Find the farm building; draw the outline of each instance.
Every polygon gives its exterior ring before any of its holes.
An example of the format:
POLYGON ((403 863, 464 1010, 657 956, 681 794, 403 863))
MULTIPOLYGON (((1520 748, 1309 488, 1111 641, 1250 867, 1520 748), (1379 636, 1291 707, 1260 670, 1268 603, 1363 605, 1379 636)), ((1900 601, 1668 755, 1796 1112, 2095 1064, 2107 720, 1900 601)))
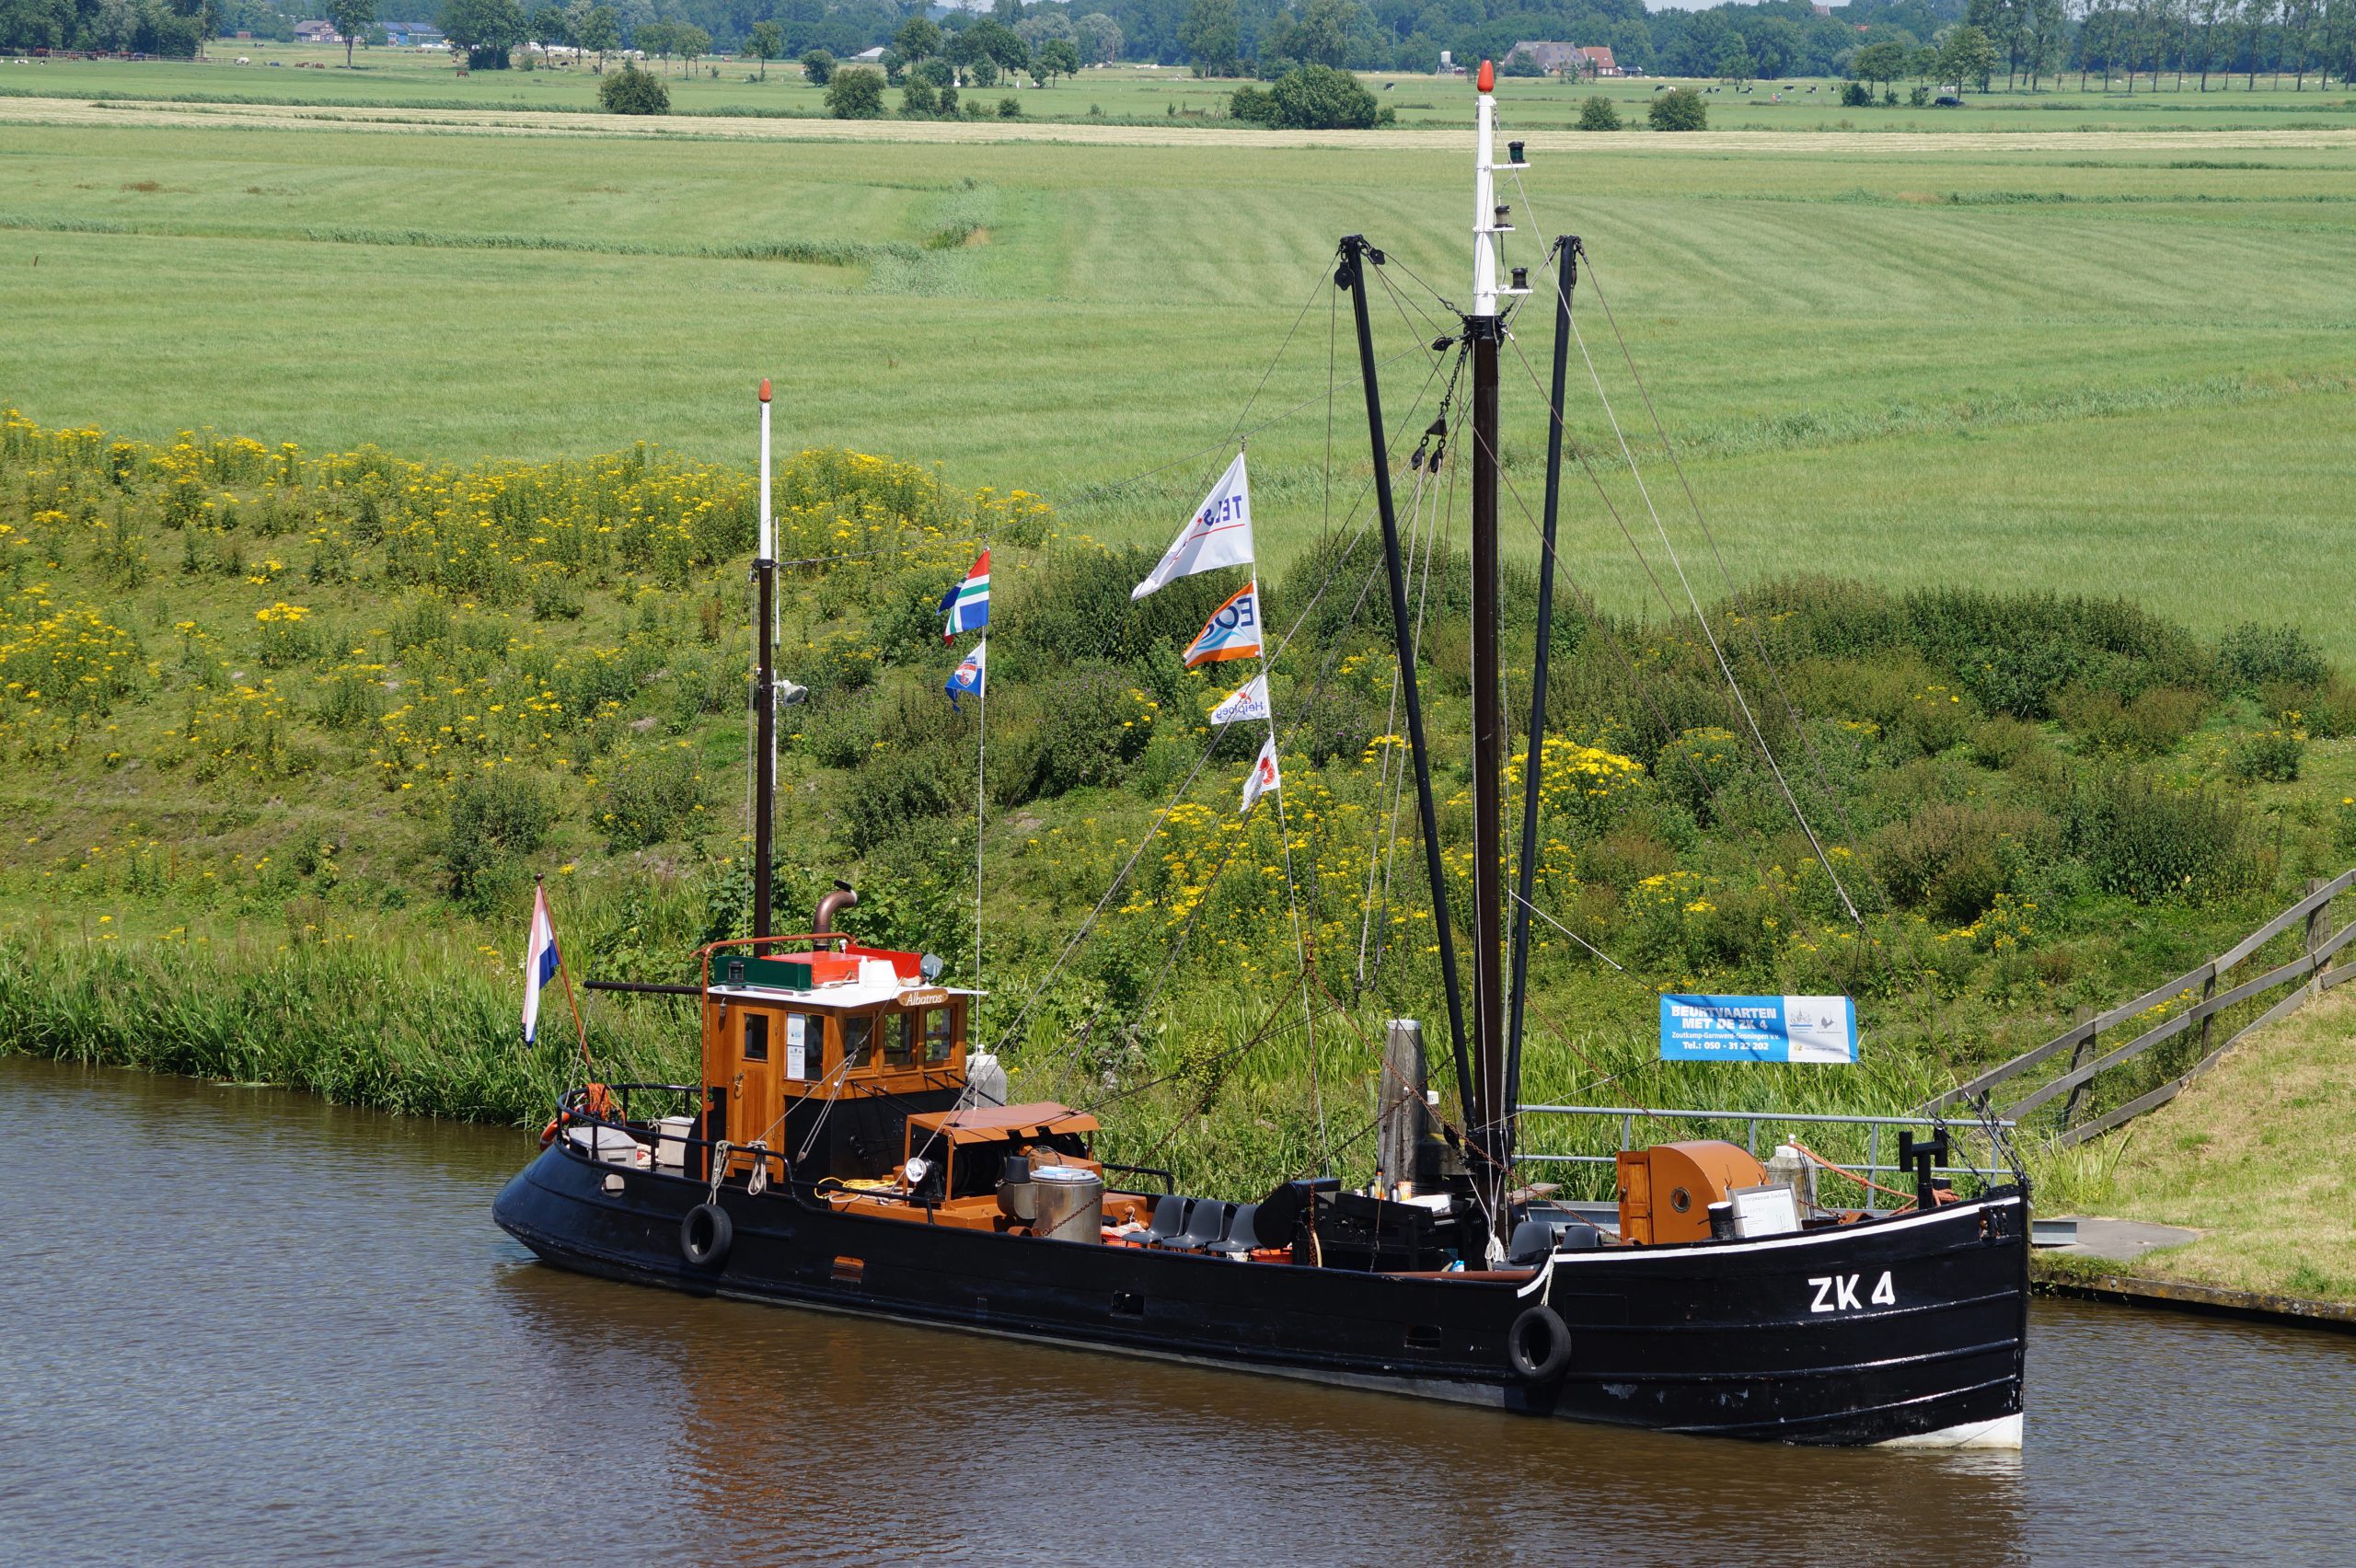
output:
POLYGON ((329 22, 322 20, 306 20, 295 23, 293 31, 296 41, 316 44, 340 44, 344 40, 329 22))
POLYGON ((1580 69, 1581 54, 1576 45, 1562 41, 1528 40, 1516 42, 1504 57, 1507 63, 1519 61, 1534 66, 1549 75, 1561 75, 1566 70, 1580 69))
POLYGON ((385 22, 380 24, 387 35, 388 42, 395 47, 422 46, 445 42, 445 35, 438 27, 422 22, 385 22))
POLYGON ((1611 48, 1608 46, 1583 46, 1576 51, 1586 61, 1585 68, 1588 74, 1598 77, 1616 77, 1626 74, 1614 59, 1611 48))

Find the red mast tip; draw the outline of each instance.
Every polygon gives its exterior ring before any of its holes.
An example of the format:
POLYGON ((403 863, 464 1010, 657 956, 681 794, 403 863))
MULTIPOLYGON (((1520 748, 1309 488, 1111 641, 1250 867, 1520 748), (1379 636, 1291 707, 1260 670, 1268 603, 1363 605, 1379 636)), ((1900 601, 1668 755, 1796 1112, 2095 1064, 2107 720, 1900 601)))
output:
POLYGON ((771 384, 769 379, 765 377, 760 384, 758 396, 760 402, 767 403, 771 400, 771 384))
POLYGON ((1476 80, 1476 90, 1483 94, 1493 93, 1495 86, 1495 70, 1492 61, 1484 58, 1480 65, 1476 80))

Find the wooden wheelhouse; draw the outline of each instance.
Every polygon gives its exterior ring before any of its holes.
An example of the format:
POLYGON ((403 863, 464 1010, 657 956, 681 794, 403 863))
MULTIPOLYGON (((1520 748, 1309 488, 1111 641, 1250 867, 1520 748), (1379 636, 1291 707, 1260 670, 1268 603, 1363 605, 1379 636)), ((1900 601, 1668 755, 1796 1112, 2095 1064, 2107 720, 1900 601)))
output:
POLYGON ((918 952, 863 946, 838 933, 818 932, 717 943, 703 950, 701 1072, 703 1137, 714 1146, 726 1143, 729 1174, 749 1174, 756 1160, 768 1159, 769 1179, 872 1181, 885 1176, 904 1156, 907 1116, 952 1110, 968 1088, 969 1011, 979 992, 933 985, 918 952))

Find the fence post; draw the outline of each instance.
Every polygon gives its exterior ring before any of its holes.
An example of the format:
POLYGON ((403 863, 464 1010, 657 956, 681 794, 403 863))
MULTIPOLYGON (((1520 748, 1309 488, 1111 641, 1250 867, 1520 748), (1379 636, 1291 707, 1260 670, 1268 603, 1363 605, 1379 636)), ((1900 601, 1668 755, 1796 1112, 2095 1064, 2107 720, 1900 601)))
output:
MULTIPOLYGON (((2075 1086, 2068 1095, 2062 1119, 2065 1130, 2077 1120, 2084 1102, 2090 1093, 2093 1080, 2089 1079, 2075 1086)), ((2073 1071, 2097 1054, 2098 1032, 2090 1031, 2085 1038, 2073 1048, 2069 1070, 2073 1071)), ((2085 1024, 2096 1015, 2091 1005, 2081 1005, 2073 1013, 2073 1027, 2085 1024)))
MULTIPOLYGON (((2309 913, 2305 922, 2304 938, 2304 951, 2311 959, 2332 933, 2328 916, 2332 900, 2326 899, 2309 913)), ((2317 965, 2305 987, 2311 999, 2321 995, 2321 966, 2317 965)), ((2327 883, 2322 879, 2308 879, 2307 893, 2311 895, 2327 883)))

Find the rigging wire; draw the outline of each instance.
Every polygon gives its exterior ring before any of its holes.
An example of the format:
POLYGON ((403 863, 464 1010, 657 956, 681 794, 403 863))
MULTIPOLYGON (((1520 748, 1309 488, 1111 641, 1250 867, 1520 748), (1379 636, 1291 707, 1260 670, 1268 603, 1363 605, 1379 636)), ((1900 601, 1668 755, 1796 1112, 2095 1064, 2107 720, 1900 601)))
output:
POLYGON ((1613 332, 1665 455, 1669 458, 1737 614, 1748 630, 1760 664, 1766 673, 1810 763, 1819 792, 1839 815, 1851 855, 1876 882, 1869 862, 1858 853, 1855 828, 1844 799, 1833 788, 1820 755, 1801 721, 1801 716, 1769 653, 1757 616, 1750 611, 1700 503, 1698 494, 1669 438, 1624 335, 1617 323, 1593 257, 1587 256, 1595 295, 1613 332))
POLYGON ((1290 327, 1265 367, 1258 383, 1238 416, 1235 432, 1231 432, 1230 440, 1237 443, 1248 437, 1242 428, 1278 364, 1324 283, 1322 272, 1312 282, 1311 290, 1290 327))
POLYGON ((1765 736, 1750 703, 1736 677, 1719 639, 1712 628, 1649 493, 1631 447, 1617 418, 1574 316, 1571 321, 1573 335, 1614 436, 1690 607, 1773 778, 1851 919, 1863 936, 1867 928, 1833 866, 1813 825, 1809 823, 1765 736))
MULTIPOLYGON (((1573 336, 1618 446, 1696 622, 1776 785, 1843 907, 1862 937, 1867 932, 1865 921, 1796 796, 1695 592, 1655 503, 1574 314, 1570 322, 1573 336)), ((1667 437, 1665 428, 1635 367, 1632 352, 1610 308, 1599 277, 1593 277, 1596 293, 1660 440, 1730 588, 1731 580, 1692 486, 1667 437)), ((1514 177, 1517 195, 1535 221, 1535 210, 1518 174, 1514 177)), ((1775 684, 1797 731, 1796 715, 1778 678, 1775 684)), ((1773 671, 1761 640, 1759 650, 1761 663, 1773 671)), ((1589 257, 1590 277, 1598 271, 1589 257)), ((1751 635, 1759 635, 1753 620, 1751 635)), ((1552 263, 1560 271, 1559 258, 1552 263)))
MULTIPOLYGON (((1068 505, 1102 499, 1210 455, 1217 454, 1331 398, 1331 392, 1313 395, 1276 413, 1250 427, 1157 466, 1114 480, 1087 485, 1072 493, 1068 505)), ((1380 371, 1415 355, 1431 352, 1427 345, 1420 342, 1377 363, 1380 371)))
MULTIPOLYGON (((1212 756, 1228 726, 1222 725, 1202 750, 1195 762, 1098 902, 1057 954, 1049 969, 992 1049, 1004 1050, 1098 922, 1113 898, 1126 883, 1132 871, 1212 756)), ((1331 565, 1317 590, 1268 658, 1271 664, 1282 654, 1307 622, 1310 614, 1322 600, 1345 558, 1355 551, 1355 546, 1331 565)), ((1415 417, 1438 376, 1439 365, 1436 363, 1402 420, 1400 429, 1415 417)), ((1345 522, 1357 514, 1374 483, 1370 475, 1345 522)), ((1370 524, 1360 527, 1360 537, 1370 524)), ((1295 720, 1295 729, 1305 720, 1295 720)), ((1077 1038, 1086 1039, 1085 1030, 1077 1038)))

